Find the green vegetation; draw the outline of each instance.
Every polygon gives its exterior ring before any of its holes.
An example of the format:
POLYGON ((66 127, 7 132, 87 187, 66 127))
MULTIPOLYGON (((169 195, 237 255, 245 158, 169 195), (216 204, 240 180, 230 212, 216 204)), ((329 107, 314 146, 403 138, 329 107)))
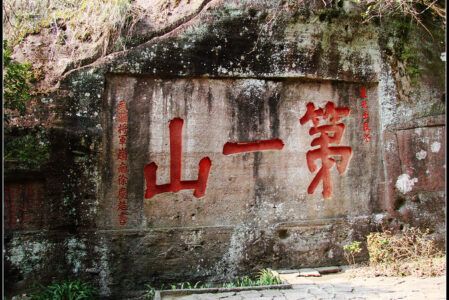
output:
MULTIPOLYGON (((408 99, 410 92, 410 87, 418 87, 423 75, 437 77, 436 80, 440 80, 441 74, 444 74, 444 66, 439 59, 440 53, 444 51, 444 47, 439 47, 435 41, 444 41, 443 34, 445 30, 446 18, 445 5, 444 1, 424 0, 387 0, 383 1, 361 0, 350 0, 354 4, 352 9, 346 10, 344 0, 326 0, 321 2, 321 8, 316 13, 320 21, 326 21, 330 23, 335 23, 336 19, 375 24, 379 27, 380 41, 383 52, 391 58, 391 64, 396 77, 399 97, 403 99, 408 99)), ((306 6, 307 1, 300 1, 300 5, 306 6)), ((323 48, 327 43, 322 43, 323 48)), ((444 83, 440 86, 444 87, 444 83)))
POLYGON ((210 288, 212 285, 210 283, 206 283, 202 284, 201 282, 197 282, 193 285, 189 282, 181 282, 183 283, 174 284, 170 285, 170 289, 174 290, 181 289, 187 289, 206 288, 210 288))
POLYGON ((419 65, 419 58, 415 49, 409 45, 404 45, 404 46, 401 53, 400 54, 400 60, 404 63, 405 67, 405 71, 406 73, 409 77, 412 85, 416 85, 417 83, 421 73, 421 69, 419 65))
POLYGON ((236 280, 226 283, 223 284, 223 287, 226 288, 239 287, 258 286, 271 285, 282 284, 282 281, 278 275, 274 274, 271 270, 267 269, 261 269, 257 274, 256 279, 253 279, 248 276, 240 277, 242 278, 237 278, 236 280))
POLYGON ((343 245, 344 255, 349 265, 350 264, 355 264, 355 255, 361 252, 361 242, 357 241, 353 241, 353 242, 344 246, 343 245))
POLYGON ((417 41, 412 39, 411 34, 416 31, 416 25, 413 24, 406 19, 402 18, 403 19, 393 19, 387 22, 386 30, 383 37, 385 46, 390 54, 394 56, 397 60, 402 62, 404 66, 404 71, 409 78, 412 85, 416 85, 421 74, 420 59, 420 53, 419 46, 415 44, 417 41))
MULTIPOLYGON (((25 112, 26 108, 26 104, 32 96, 30 95, 31 87, 30 83, 33 78, 33 74, 31 70, 31 65, 26 63, 20 63, 15 61, 11 58, 12 50, 9 46, 6 40, 3 40, 3 58, 4 66, 3 64, 4 80, 4 108, 10 110, 17 110, 22 116, 25 112)), ((5 111, 4 115, 5 121, 9 123, 10 117, 5 111)))
POLYGON ((418 228, 410 227, 403 230, 395 234, 388 230, 381 232, 370 233, 367 237, 367 244, 370 266, 374 268, 376 273, 387 276, 405 276, 409 275, 428 276, 442 275, 445 271, 445 263, 444 256, 431 238, 428 230, 422 230, 418 228))
POLYGON ((411 86, 417 86, 423 73, 436 74, 444 74, 443 63, 438 67, 440 72, 435 72, 436 68, 427 66, 433 62, 440 62, 439 55, 445 48, 437 50, 435 40, 445 40, 442 35, 445 31, 446 19, 445 5, 444 1, 424 0, 391 0, 381 1, 359 0, 351 0, 359 4, 362 10, 361 15, 365 23, 373 21, 381 25, 380 27, 381 43, 387 55, 392 56, 395 60, 399 61, 402 65, 395 65, 395 72, 399 74, 403 73, 407 76, 407 80, 411 86), (427 34, 420 29, 426 30, 427 34))
POLYGON ((5 140, 5 148, 4 157, 5 161, 10 161, 18 163, 18 167, 32 169, 37 169, 49 159, 49 142, 44 132, 40 131, 33 131, 21 136, 13 137, 8 136, 5 140))
POLYGON ((258 272, 257 280, 258 278, 257 283, 260 285, 273 285, 282 284, 282 281, 279 276, 268 269, 263 269, 258 272))
POLYGON ((146 284, 145 287, 146 291, 144 297, 146 298, 144 299, 150 300, 154 299, 156 291, 156 289, 149 284, 146 284))
POLYGON ((83 282, 79 280, 74 280, 72 281, 66 281, 58 283, 54 283, 46 287, 42 287, 41 291, 35 293, 31 295, 30 300, 91 300, 98 299, 98 293, 92 286, 87 283, 83 282))
MULTIPOLYGON (((262 269, 257 273, 256 280, 248 276, 244 276, 233 281, 225 283, 217 287, 229 288, 248 287, 254 286, 258 286, 275 285, 282 284, 282 281, 279 276, 274 273, 269 269, 262 269)), ((174 290, 181 289, 211 288, 214 287, 211 283, 204 283, 198 282, 194 284, 187 282, 175 284, 170 285, 170 289, 174 290)), ((146 285, 146 299, 150 300, 154 298, 155 292, 155 288, 150 285, 146 285)), ((164 285, 160 288, 164 290, 164 285)))

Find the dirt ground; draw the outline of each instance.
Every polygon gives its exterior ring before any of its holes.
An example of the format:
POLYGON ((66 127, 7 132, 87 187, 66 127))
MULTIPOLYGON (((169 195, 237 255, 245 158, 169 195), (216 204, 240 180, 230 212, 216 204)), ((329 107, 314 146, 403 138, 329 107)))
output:
POLYGON ((298 277, 298 273, 284 274, 280 274, 281 278, 292 285, 293 289, 277 290, 245 291, 241 291, 213 294, 200 294, 177 297, 166 296, 161 298, 164 300, 171 299, 194 300, 213 300, 217 299, 236 300, 259 299, 281 300, 316 299, 371 299, 375 300, 384 299, 411 299, 415 300, 426 299, 434 300, 441 299, 446 299, 446 276, 428 277, 416 277, 412 276, 398 277, 384 277, 380 276, 376 277, 367 269, 362 267, 356 268, 348 268, 343 267, 341 273, 329 274, 318 277, 298 277))

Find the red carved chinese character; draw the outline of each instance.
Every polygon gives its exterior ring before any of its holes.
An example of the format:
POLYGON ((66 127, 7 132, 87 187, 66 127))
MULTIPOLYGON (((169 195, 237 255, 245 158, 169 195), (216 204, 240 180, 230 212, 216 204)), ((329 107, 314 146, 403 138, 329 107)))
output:
POLYGON ((120 122, 127 123, 128 119, 128 113, 126 112, 120 112, 117 114, 117 118, 118 122, 120 122))
POLYGON ((365 142, 369 142, 371 139, 371 137, 369 133, 365 133, 364 136, 364 140, 365 142))
POLYGON ((117 159, 120 160, 127 160, 127 153, 126 149, 122 149, 124 148, 120 149, 119 148, 117 155, 117 159))
POLYGON ((223 150, 223 155, 228 155, 238 153, 255 151, 270 150, 280 150, 284 148, 284 143, 279 139, 274 139, 272 140, 264 140, 252 142, 241 142, 233 143, 229 142, 224 145, 223 150))
POLYGON ((117 111, 120 112, 127 112, 126 102, 123 100, 119 101, 119 102, 117 106, 117 111))
POLYGON ((327 102, 324 110, 320 108, 316 110, 313 103, 308 103, 306 113, 300 120, 300 124, 304 124, 311 120, 313 125, 309 132, 310 135, 321 134, 311 142, 311 146, 319 146, 319 148, 307 151, 306 156, 308 167, 311 172, 315 172, 317 168, 315 161, 321 159, 321 167, 320 169, 308 187, 308 193, 313 194, 320 181, 323 181, 323 190, 322 194, 325 199, 330 198, 332 194, 332 185, 330 175, 330 169, 336 164, 337 169, 340 174, 344 173, 346 169, 352 154, 352 147, 340 146, 329 146, 329 144, 339 144, 341 140, 345 127, 344 123, 338 123, 341 118, 349 115, 350 109, 346 107, 337 107, 331 102, 327 102), (331 122, 328 124, 319 126, 320 117, 331 122), (339 156, 342 158, 338 161, 330 156, 339 156))
POLYGON ((117 130, 119 134, 123 134, 126 135, 128 128, 127 124, 126 123, 122 123, 121 125, 120 123, 117 130))
POLYGON ((125 225, 127 221, 127 216, 125 212, 123 211, 121 211, 119 215, 119 224, 121 225, 125 225))
POLYGON ((127 138, 127 136, 125 135, 120 135, 119 138, 119 144, 122 145, 126 144, 127 138))
POLYGON ((361 101, 361 106, 365 109, 369 108, 368 107, 367 102, 368 101, 365 100, 361 101))
POLYGON ((320 124, 319 123, 320 119, 323 115, 323 111, 321 108, 317 109, 315 109, 315 107, 313 103, 308 103, 306 106, 307 111, 306 112, 304 116, 300 119, 300 124, 302 125, 306 123, 311 120, 313 122, 313 126, 315 127, 320 124))
POLYGON ((369 132, 370 131, 369 124, 368 122, 364 122, 363 125, 363 127, 364 131, 369 132))
POLYGON ((127 189, 122 187, 121 187, 118 192, 118 198, 121 199, 126 199, 127 197, 127 189))
POLYGON ((366 89, 367 88, 363 87, 360 89, 360 98, 367 98, 366 89))
POLYGON ((364 119, 368 119, 369 117, 369 115, 367 111, 364 111, 362 115, 363 120, 364 119))
POLYGON ((199 172, 197 180, 185 181, 181 181, 182 162, 182 132, 183 120, 179 118, 176 118, 170 121, 169 129, 170 131, 170 184, 156 185, 156 179, 157 165, 153 162, 145 166, 144 171, 146 186, 145 198, 150 199, 156 194, 168 192, 177 192, 184 189, 194 189, 193 195, 198 198, 204 196, 211 164, 211 160, 207 157, 202 158, 199 163, 199 172))
POLYGON ((125 173, 125 175, 128 171, 128 168, 126 164, 122 162, 118 168, 118 172, 121 173, 125 173))
POLYGON ((122 200, 119 201, 117 206, 118 210, 122 211, 126 211, 128 207, 126 201, 122 200))
POLYGON ((128 181, 128 178, 124 175, 120 174, 118 177, 118 184, 121 185, 126 185, 128 181))

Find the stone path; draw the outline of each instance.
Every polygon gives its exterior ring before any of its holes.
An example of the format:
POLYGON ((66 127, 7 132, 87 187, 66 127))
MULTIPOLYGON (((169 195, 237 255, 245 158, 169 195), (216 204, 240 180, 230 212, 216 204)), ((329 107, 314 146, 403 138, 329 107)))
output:
POLYGON ((311 278, 297 277, 297 274, 286 274, 281 276, 293 285, 293 289, 283 290, 273 290, 251 291, 232 292, 215 294, 202 294, 174 297, 163 297, 162 300, 172 299, 181 300, 216 300, 220 299, 231 300, 263 299, 270 300, 327 299, 408 299, 419 300, 424 299, 429 300, 446 299, 446 276, 428 278, 406 277, 353 277, 340 273, 311 278))

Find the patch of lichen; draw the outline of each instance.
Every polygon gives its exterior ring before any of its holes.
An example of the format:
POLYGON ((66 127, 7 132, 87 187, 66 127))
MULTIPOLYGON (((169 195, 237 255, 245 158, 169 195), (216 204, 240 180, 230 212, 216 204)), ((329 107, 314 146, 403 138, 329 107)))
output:
POLYGON ((421 115, 418 116, 420 117, 425 117, 436 116, 445 114, 445 111, 446 107, 444 102, 443 101, 440 101, 433 103, 429 108, 423 111, 421 115))
POLYGON ((5 129, 5 135, 4 144, 5 148, 4 157, 6 165, 6 168, 15 169, 28 169, 32 170, 41 169, 44 164, 49 160, 49 142, 45 130, 41 128, 29 129, 7 128, 9 129, 5 129))

